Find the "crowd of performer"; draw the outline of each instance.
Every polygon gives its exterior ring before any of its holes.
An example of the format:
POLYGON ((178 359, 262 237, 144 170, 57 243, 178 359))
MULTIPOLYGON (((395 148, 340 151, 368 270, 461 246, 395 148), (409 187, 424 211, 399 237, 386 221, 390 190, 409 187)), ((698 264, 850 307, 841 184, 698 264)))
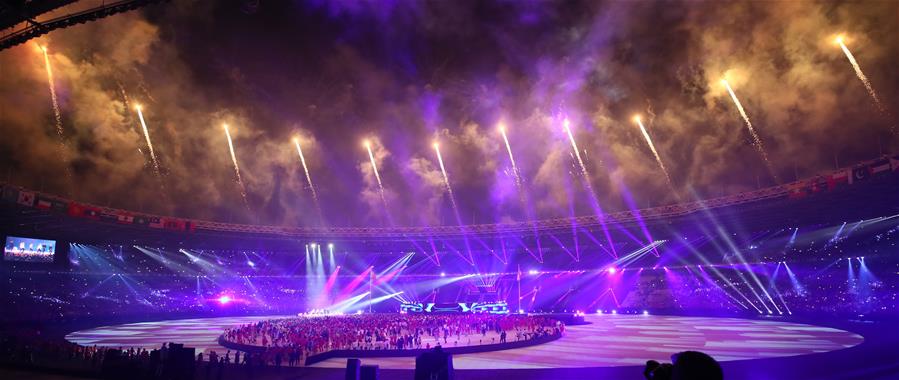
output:
POLYGON ((274 362, 284 362, 289 365, 309 356, 333 350, 429 349, 437 345, 448 347, 502 343, 532 339, 564 332, 564 324, 556 320, 539 316, 476 314, 452 314, 438 315, 416 314, 365 314, 341 316, 303 317, 263 321, 226 330, 223 336, 225 341, 242 345, 267 347, 266 354, 274 362))

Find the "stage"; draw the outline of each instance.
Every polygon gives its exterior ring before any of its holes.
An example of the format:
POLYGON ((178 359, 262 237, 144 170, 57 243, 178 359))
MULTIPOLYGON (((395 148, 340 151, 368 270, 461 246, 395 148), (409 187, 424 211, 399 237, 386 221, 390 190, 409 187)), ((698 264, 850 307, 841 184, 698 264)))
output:
MULTIPOLYGON (((786 322, 779 320, 643 315, 587 315, 586 320, 590 324, 567 327, 565 336, 555 341, 530 347, 454 356, 454 364, 456 369, 531 369, 612 367, 642 365, 647 360, 669 361, 672 353, 687 350, 698 350, 708 353, 721 362, 784 357, 828 352, 856 346, 865 340, 858 334, 833 328, 786 322)), ((136 323, 102 327, 74 332, 65 337, 76 344, 128 348, 132 347, 157 348, 164 342, 175 341, 208 353, 211 349, 221 353, 227 350, 215 342, 225 328, 267 319, 281 318, 285 316, 256 316, 191 319, 136 323)), ((414 369, 414 357, 394 358, 365 358, 365 364, 377 364, 383 369, 414 369)), ((345 366, 345 359, 335 358, 314 365, 314 367, 341 368, 345 366)))

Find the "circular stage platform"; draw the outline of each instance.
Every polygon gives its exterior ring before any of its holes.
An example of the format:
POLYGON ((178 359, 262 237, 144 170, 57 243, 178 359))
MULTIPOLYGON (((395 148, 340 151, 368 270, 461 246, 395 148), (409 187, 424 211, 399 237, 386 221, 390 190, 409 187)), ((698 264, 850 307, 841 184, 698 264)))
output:
MULTIPOLYGON (((833 351, 851 347, 863 342, 864 338, 857 334, 833 328, 771 320, 643 315, 587 315, 586 320, 590 324, 567 327, 565 336, 555 341, 530 347, 472 354, 454 355, 455 369, 515 369, 588 368, 641 365, 650 359, 669 361, 672 353, 688 350, 703 351, 722 361, 784 357, 833 351)), ((76 344, 112 347, 131 347, 158 348, 164 342, 179 342, 206 352, 213 350, 223 353, 226 349, 215 342, 223 330, 229 327, 283 316, 258 316, 191 319, 136 323, 102 327, 75 332, 65 337, 76 344)), ((376 364, 385 369, 414 369, 414 357, 394 358, 365 358, 365 364, 376 364)), ((314 367, 341 368, 345 366, 345 359, 336 358, 315 364, 314 367)))

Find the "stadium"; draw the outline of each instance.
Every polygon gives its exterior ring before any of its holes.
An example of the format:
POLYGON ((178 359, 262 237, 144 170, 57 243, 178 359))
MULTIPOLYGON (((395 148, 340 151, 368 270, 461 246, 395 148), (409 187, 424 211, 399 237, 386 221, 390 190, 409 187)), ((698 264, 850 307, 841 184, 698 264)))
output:
POLYGON ((274 379, 582 379, 891 379, 899 374, 899 154, 895 32, 877 23, 899 10, 895 4, 794 3, 784 11, 764 3, 683 3, 680 12, 649 2, 462 2, 243 2, 217 4, 146 1, 0 1, 0 67, 10 68, 0 82, 0 158, 0 231, 5 239, 0 324, 0 375, 5 378, 274 379), (753 29, 754 37, 718 27, 717 17, 743 19, 744 7, 764 16, 762 25, 789 25, 776 39, 770 28, 753 29), (737 41, 747 43, 752 54, 734 53, 737 41), (655 19, 658 30, 639 25, 641 18, 655 19), (677 54, 670 45, 701 54, 677 54))

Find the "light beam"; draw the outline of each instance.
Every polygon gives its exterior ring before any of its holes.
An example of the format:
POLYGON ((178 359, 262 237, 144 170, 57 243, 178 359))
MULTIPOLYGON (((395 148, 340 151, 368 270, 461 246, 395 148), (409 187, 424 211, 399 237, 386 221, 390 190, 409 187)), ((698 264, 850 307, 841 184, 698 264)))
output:
POLYGON ((600 224, 610 248, 612 255, 617 258, 617 252, 605 221, 605 217, 599 204, 598 199, 590 181, 590 177, 580 153, 574 137, 570 127, 570 120, 566 117, 563 121, 563 127, 569 139, 577 161, 579 165, 585 186, 590 196, 595 210, 599 215, 600 224))

